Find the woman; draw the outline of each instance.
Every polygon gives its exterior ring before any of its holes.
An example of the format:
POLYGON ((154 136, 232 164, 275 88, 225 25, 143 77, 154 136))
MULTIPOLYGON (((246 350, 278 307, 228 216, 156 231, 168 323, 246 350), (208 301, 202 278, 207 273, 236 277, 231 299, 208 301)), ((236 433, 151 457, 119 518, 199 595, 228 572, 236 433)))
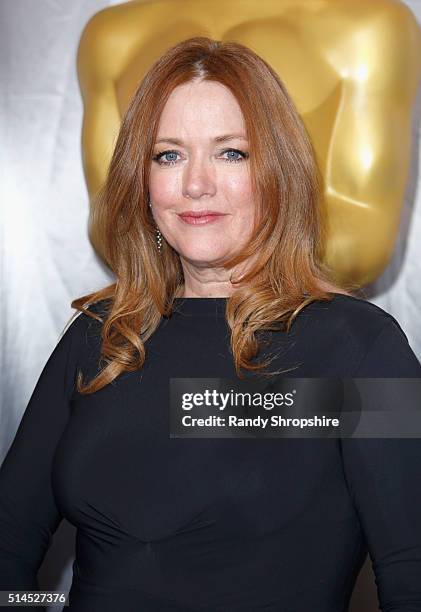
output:
POLYGON ((421 377, 421 367, 394 317, 333 284, 321 260, 320 183, 309 139, 292 102, 279 78, 261 58, 237 43, 220 43, 202 37, 186 40, 166 52, 143 79, 124 118, 105 185, 92 211, 91 230, 117 280, 109 287, 72 302, 81 313, 66 330, 42 372, 0 473, 0 585, 2 589, 37 589, 36 575, 53 534, 63 517, 77 527, 76 555, 69 610, 80 612, 226 610, 250 610, 345 612, 356 578, 369 550, 375 570, 381 610, 421 611, 421 446, 418 439, 174 439, 169 436, 169 378, 273 376, 324 377, 421 377))

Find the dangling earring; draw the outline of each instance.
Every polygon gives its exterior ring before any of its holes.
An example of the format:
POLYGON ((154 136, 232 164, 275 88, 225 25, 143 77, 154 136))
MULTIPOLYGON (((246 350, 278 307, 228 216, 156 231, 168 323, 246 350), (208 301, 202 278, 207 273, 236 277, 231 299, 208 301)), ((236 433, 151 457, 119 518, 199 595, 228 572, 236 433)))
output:
POLYGON ((161 253, 162 239, 161 233, 159 229, 157 227, 156 232, 156 238, 158 250, 159 253, 161 253))
MULTIPOLYGON (((155 231, 156 233, 156 240, 157 244, 158 252, 161 253, 162 240, 162 236, 160 231, 157 226, 155 231)), ((149 199, 149 207, 152 208, 152 205, 149 199)))

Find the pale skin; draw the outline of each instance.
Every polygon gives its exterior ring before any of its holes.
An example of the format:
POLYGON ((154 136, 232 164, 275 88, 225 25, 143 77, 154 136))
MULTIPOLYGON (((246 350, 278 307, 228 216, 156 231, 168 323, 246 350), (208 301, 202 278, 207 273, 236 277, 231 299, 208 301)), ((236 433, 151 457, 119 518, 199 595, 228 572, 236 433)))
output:
POLYGON ((161 114, 151 165, 149 189, 152 212, 156 224, 165 239, 179 254, 185 280, 183 297, 229 297, 235 290, 229 278, 231 273, 238 274, 246 267, 226 270, 220 266, 221 259, 233 255, 250 237, 254 218, 255 204, 251 190, 249 159, 249 148, 242 111, 230 90, 220 83, 203 81, 195 81, 178 86, 171 94, 161 114), (214 222, 200 225, 191 225, 184 222, 177 214, 188 210, 199 211, 209 209, 225 214, 214 222), (220 136, 231 136, 223 141, 215 141, 220 136), (174 144, 166 139, 177 139, 181 144, 174 144))

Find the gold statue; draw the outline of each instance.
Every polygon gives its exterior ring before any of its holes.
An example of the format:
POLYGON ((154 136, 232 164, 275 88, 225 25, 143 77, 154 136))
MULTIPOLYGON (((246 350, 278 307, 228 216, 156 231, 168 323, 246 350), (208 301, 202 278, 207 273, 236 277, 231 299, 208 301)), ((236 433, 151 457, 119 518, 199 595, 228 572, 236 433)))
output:
POLYGON ((328 230, 325 259, 336 280, 365 285, 378 277, 390 259, 394 249, 410 163, 412 111, 421 71, 421 31, 410 9, 398 0, 266 0, 260 3, 253 0, 159 0, 152 1, 134 0, 102 10, 92 17, 83 31, 78 52, 78 73, 84 105, 82 144, 84 168, 90 199, 104 182, 122 117, 137 86, 154 61, 176 42, 195 36, 206 36, 218 40, 239 42, 251 48, 274 68, 287 87, 305 124, 312 141, 325 184, 325 212, 328 230))

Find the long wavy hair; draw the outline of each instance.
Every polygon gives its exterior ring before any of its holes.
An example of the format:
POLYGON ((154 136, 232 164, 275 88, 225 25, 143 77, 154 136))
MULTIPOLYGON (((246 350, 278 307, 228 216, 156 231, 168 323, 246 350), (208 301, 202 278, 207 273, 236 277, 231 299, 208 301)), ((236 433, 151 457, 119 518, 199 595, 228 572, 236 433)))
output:
MULTIPOLYGON (((230 90, 238 102, 244 117, 249 145, 250 175, 256 206, 251 238, 244 247, 222 265, 227 270, 243 262, 254 261, 240 279, 230 278, 235 290, 227 300, 226 319, 231 331, 231 349, 237 376, 244 378, 241 369, 260 371, 267 367, 268 361, 251 363, 261 348, 257 337, 264 330, 289 331, 295 317, 309 303, 316 300, 330 301, 335 292, 351 295, 352 286, 334 284, 330 270, 322 263, 325 239, 322 180, 313 149, 304 125, 283 83, 270 65, 249 48, 234 42, 221 42, 205 37, 192 37, 170 48, 154 63, 138 87, 123 119, 105 182, 92 203, 89 224, 89 235, 95 247, 115 275, 117 281, 106 287, 73 300, 72 307, 102 322, 100 367, 96 376, 84 385, 82 372, 78 372, 76 388, 80 394, 93 393, 111 382, 122 373, 138 370, 145 362, 145 343, 157 328, 163 316, 171 316, 174 298, 183 296, 184 277, 179 255, 162 236, 161 253, 157 248, 155 238, 156 227, 149 205, 149 172, 160 116, 170 94, 178 86, 188 82, 205 80, 219 82, 230 90), (107 315, 102 317, 89 310, 89 306, 101 300, 107 300, 107 315)), ((279 370, 262 376, 278 374, 289 370, 279 370)))

